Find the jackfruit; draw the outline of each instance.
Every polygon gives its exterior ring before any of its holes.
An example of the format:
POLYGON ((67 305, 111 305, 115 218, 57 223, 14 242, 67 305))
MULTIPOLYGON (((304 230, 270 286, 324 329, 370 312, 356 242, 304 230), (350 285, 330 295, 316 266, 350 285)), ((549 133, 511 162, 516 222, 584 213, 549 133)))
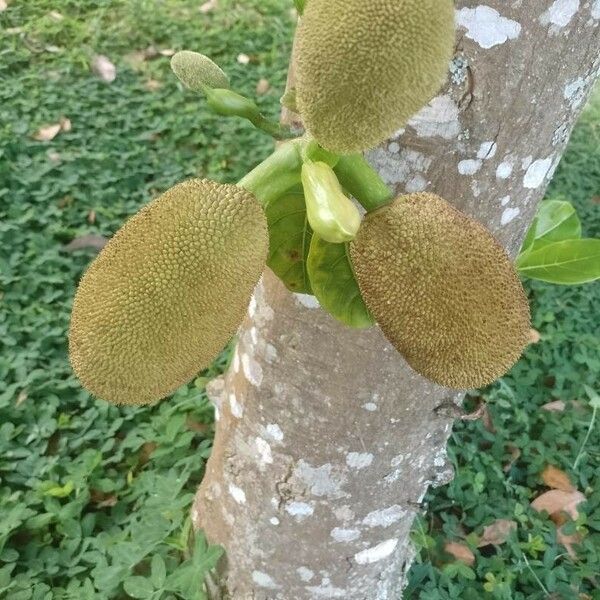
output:
POLYGON ((195 179, 180 183, 140 210, 113 237, 83 276, 74 299, 69 335, 69 352, 72 366, 83 385, 94 395, 117 404, 141 405, 157 401, 188 381, 203 368, 207 367, 236 331, 243 318, 253 290, 261 275, 267 258, 268 240, 266 216, 253 194, 236 186, 195 179))
POLYGON ((196 52, 188 51, 179 51, 171 59, 171 68, 180 81, 188 88, 197 92, 203 92, 205 88, 229 88, 229 80, 227 75, 223 72, 221 68, 205 55, 196 52))
POLYGON ((294 50, 297 106, 307 129, 319 143, 329 150, 341 153, 357 152, 373 147, 385 140, 433 97, 442 84, 452 55, 455 37, 453 0, 311 0, 307 4, 299 28, 294 50))
POLYGON ((517 361, 527 343, 530 326, 529 308, 523 288, 509 257, 487 229, 433 194, 422 193, 399 197, 391 203, 367 215, 351 248, 351 258, 358 283, 366 304, 388 339, 416 371, 440 385, 460 389, 481 387, 499 378, 517 361))

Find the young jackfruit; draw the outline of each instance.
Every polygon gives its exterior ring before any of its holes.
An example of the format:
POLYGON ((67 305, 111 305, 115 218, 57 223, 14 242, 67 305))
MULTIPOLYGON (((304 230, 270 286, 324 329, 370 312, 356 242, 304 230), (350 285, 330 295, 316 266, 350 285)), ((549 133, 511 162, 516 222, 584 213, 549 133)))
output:
POLYGON ((307 3, 299 29, 294 51, 296 80, 297 105, 306 127, 319 143, 329 150, 341 153, 357 152, 374 146, 386 139, 432 98, 443 82, 453 50, 455 36, 454 19, 454 4, 451 0, 311 0, 307 3))
POLYGON ((415 370, 433 381, 445 386, 458 389, 479 387, 490 383, 501 376, 516 362, 526 345, 530 326, 528 303, 519 279, 505 251, 485 227, 464 215, 436 195, 423 193, 400 197, 366 216, 351 249, 351 256, 357 280, 365 302, 388 339, 415 370))
POLYGON ((263 210, 252 194, 234 185, 223 185, 205 180, 188 180, 172 188, 138 212, 117 232, 83 276, 75 297, 69 334, 69 352, 73 369, 85 387, 94 394, 113 403, 138 405, 151 403, 169 394, 211 363, 241 323, 251 296, 265 265, 268 243, 266 219, 263 210))
POLYGON ((179 51, 171 59, 171 68, 180 81, 188 88, 194 91, 203 92, 205 87, 212 88, 229 88, 229 80, 227 76, 218 65, 204 55, 196 52, 188 51, 179 51))

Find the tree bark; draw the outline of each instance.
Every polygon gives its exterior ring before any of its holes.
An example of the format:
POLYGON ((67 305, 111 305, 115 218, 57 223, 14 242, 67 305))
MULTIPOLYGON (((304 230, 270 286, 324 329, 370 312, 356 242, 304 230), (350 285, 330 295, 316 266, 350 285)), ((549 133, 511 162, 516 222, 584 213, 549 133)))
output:
MULTIPOLYGON (((378 330, 357 331, 344 328, 319 308, 312 297, 291 295, 269 271, 258 286, 242 328, 230 372, 210 386, 219 414, 214 450, 192 511, 195 526, 204 529, 209 539, 227 548, 222 584, 227 596, 238 600, 338 598, 352 600, 399 599, 412 555, 408 532, 429 486, 448 482, 453 471, 446 461, 445 446, 461 394, 441 388, 413 373, 378 330)), ((437 97, 393 138, 367 156, 398 193, 432 190, 487 225, 514 256, 563 152, 573 126, 600 71, 600 0, 568 0, 490 1, 485 5, 462 0, 457 3, 458 40, 447 84, 437 97)))

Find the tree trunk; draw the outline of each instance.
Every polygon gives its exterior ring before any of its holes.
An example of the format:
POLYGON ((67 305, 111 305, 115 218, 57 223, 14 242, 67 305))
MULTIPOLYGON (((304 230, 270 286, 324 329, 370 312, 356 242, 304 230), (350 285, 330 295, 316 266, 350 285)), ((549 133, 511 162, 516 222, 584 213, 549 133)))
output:
MULTIPOLYGON (((219 415, 215 446, 193 509, 194 524, 227 550, 223 584, 228 596, 237 600, 339 598, 349 600, 400 599, 406 570, 412 559, 409 530, 429 486, 447 482, 453 473, 445 459, 445 446, 461 395, 434 385, 413 372, 377 330, 357 331, 342 327, 317 306, 314 298, 290 294, 268 271, 255 292, 229 374, 211 385, 219 415)), ((563 152, 574 123, 600 71, 600 0, 531 0, 511 3, 495 0, 480 6, 469 0, 457 1, 458 40, 446 87, 406 128, 368 156, 387 182, 401 192, 434 191, 489 227, 514 256, 563 152)))

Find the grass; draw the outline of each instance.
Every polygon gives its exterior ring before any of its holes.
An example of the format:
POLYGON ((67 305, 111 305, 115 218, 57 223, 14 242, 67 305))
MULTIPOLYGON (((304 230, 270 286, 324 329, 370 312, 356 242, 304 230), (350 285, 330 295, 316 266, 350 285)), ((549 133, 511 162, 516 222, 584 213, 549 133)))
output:
MULTIPOLYGON (((292 30, 291 5, 280 0, 220 0, 218 10, 201 14, 198 0, 12 0, 0 17, 0 382, 0 596, 12 600, 112 598, 199 598, 199 578, 215 562, 218 552, 190 534, 189 507, 211 448, 212 412, 200 384, 181 388, 168 403, 145 409, 116 408, 92 400, 74 380, 67 361, 65 335, 74 286, 94 254, 89 250, 66 252, 63 245, 84 234, 111 235, 141 204, 182 178, 195 175, 233 182, 270 151, 271 143, 242 122, 217 120, 178 86, 160 50, 201 49, 218 61, 230 74, 236 89, 251 94, 262 77, 269 80, 272 91, 258 99, 266 114, 277 118, 279 92, 284 84, 292 30), (103 83, 89 71, 94 54, 105 54, 116 64, 118 76, 112 84, 103 83), (63 117, 73 125, 48 143, 31 138, 39 128, 63 117), (237 61, 239 53, 251 57, 248 65, 237 61)), ((428 495, 429 512, 414 528, 420 561, 413 568, 406 598, 545 598, 547 592, 557 598, 598 597, 600 498, 594 487, 600 452, 598 430, 594 427, 576 468, 572 468, 592 418, 583 389, 600 369, 599 332, 600 286, 564 288, 531 284, 535 326, 543 337, 503 382, 483 392, 496 432, 486 430, 481 421, 457 423, 449 452, 458 474, 454 482, 428 495), (538 474, 548 463, 564 469, 587 498, 576 525, 583 538, 573 560, 558 541, 555 524, 531 510, 530 502, 543 488, 538 474), (495 548, 474 549, 483 526, 502 517, 518 522, 514 537, 495 548), (446 541, 459 541, 473 547, 475 563, 464 568, 442 549, 446 541), (563 413, 549 413, 539 408, 554 398, 568 402, 563 413)), ((590 200, 599 193, 600 103, 593 105, 580 124, 548 196, 568 198, 577 205, 588 235, 600 236, 599 208, 590 200)), ((210 377, 224 368, 225 354, 206 375, 210 377)))

